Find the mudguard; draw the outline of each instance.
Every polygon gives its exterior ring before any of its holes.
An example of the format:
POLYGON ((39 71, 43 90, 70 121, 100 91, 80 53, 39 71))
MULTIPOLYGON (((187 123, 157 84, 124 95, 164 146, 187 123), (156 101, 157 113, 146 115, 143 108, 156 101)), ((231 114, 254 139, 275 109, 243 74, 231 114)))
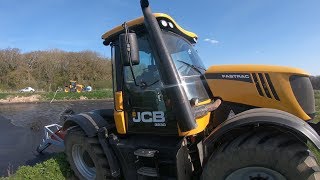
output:
POLYGON ((100 109, 98 110, 94 110, 89 112, 77 114, 69 117, 70 118, 67 118, 62 128, 63 128, 64 131, 71 127, 76 126, 80 126, 85 132, 88 137, 91 137, 98 136, 99 141, 106 156, 107 157, 110 168, 111 174, 114 178, 116 178, 120 176, 120 169, 117 158, 113 152, 113 151, 108 142, 108 129, 114 128, 116 126, 112 123, 108 123, 113 120, 113 109, 100 109))
POLYGON ((106 127, 107 129, 115 125, 108 123, 107 119, 113 120, 113 109, 102 109, 100 110, 96 110, 84 113, 77 114, 69 117, 66 120, 63 126, 63 130, 67 130, 70 127, 79 125, 85 132, 88 137, 92 137, 96 136, 98 132, 101 127, 106 127))
POLYGON ((219 141, 223 137, 227 136, 233 130, 243 128, 250 126, 262 126, 270 126, 288 131, 292 133, 297 136, 301 140, 305 141, 310 141, 320 150, 320 138, 316 131, 306 122, 299 118, 293 115, 286 112, 274 109, 262 108, 255 108, 238 114, 230 119, 225 121, 212 131, 210 135, 203 141, 204 149, 204 159, 208 158, 211 154, 213 150, 213 145, 219 141))

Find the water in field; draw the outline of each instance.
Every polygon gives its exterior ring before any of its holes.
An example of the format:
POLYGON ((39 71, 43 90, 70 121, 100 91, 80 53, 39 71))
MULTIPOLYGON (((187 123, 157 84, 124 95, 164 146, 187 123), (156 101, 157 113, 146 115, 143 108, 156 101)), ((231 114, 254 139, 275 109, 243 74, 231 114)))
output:
POLYGON ((63 149, 53 147, 49 147, 47 151, 43 155, 39 155, 35 150, 41 141, 43 134, 43 126, 48 124, 57 123, 62 123, 60 117, 66 109, 71 109, 77 113, 82 112, 89 111, 94 109, 113 108, 112 102, 103 101, 99 100, 100 101, 84 101, 64 102, 42 103, 32 103, 10 104, 0 104, 0 177, 5 176, 10 172, 14 172, 18 166, 25 165, 33 165, 38 162, 40 162, 50 157, 57 152, 63 151, 63 149))

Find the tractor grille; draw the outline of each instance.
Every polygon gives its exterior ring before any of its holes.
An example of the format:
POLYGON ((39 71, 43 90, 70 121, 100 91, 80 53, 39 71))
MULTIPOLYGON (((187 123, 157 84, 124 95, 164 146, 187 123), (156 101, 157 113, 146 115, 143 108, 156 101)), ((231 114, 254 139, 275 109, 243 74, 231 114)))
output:
POLYGON ((258 92, 260 96, 266 97, 272 99, 274 99, 280 101, 280 99, 275 89, 268 73, 252 73, 252 77, 255 84, 258 92))

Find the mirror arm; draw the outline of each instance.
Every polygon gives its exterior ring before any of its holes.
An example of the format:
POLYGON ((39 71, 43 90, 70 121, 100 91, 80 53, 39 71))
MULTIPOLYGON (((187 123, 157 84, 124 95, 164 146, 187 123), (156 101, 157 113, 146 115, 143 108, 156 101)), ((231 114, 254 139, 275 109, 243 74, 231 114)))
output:
POLYGON ((128 36, 129 30, 126 22, 125 21, 122 25, 125 30, 125 37, 127 48, 127 52, 130 64, 130 69, 134 82, 136 86, 139 86, 136 81, 136 78, 133 71, 133 68, 131 56, 131 46, 129 42, 129 38, 128 36))

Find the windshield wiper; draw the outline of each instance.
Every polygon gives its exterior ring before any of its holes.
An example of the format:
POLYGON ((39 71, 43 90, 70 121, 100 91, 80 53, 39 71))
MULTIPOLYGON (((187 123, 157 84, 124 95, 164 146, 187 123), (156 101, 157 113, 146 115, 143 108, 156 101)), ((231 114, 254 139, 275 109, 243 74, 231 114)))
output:
POLYGON ((206 71, 206 69, 201 67, 197 66, 191 64, 181 60, 177 60, 177 61, 182 63, 190 67, 195 70, 199 73, 201 74, 203 73, 199 70, 201 69, 205 71, 206 71))

